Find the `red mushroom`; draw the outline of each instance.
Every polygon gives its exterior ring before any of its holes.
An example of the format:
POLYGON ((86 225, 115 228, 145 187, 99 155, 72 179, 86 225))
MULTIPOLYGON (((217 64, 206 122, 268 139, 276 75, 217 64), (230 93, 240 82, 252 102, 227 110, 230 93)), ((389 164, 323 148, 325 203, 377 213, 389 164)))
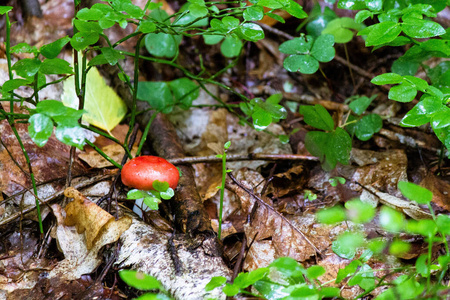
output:
POLYGON ((124 165, 121 171, 121 178, 124 185, 141 190, 153 190, 153 182, 156 180, 169 183, 170 188, 175 189, 178 183, 179 177, 179 172, 177 168, 166 160, 162 158, 154 156, 140 156, 132 159, 124 165))

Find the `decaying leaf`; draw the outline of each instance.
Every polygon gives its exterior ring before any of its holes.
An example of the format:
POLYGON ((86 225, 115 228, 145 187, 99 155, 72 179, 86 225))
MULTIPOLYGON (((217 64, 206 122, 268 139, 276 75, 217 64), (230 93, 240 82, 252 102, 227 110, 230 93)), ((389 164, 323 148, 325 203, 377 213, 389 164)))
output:
POLYGON ((68 208, 68 218, 64 218, 64 212, 58 204, 52 205, 53 211, 57 219, 58 224, 56 234, 58 245, 64 255, 65 259, 59 262, 49 275, 50 278, 57 277, 63 278, 66 280, 73 280, 81 277, 81 275, 90 273, 98 267, 102 260, 98 254, 99 250, 106 245, 117 241, 122 234, 130 227, 132 221, 129 216, 125 216, 116 221, 112 216, 105 212, 101 212, 95 205, 76 190, 72 188, 68 188, 65 192, 67 197, 74 197, 75 199, 68 208), (69 226, 65 223, 76 225, 76 227, 69 226), (78 232, 86 232, 82 235, 78 232))
MULTIPOLYGON (((291 220, 286 217, 273 208, 269 199, 264 199, 256 195, 249 189, 243 185, 232 182, 227 186, 238 196, 241 201, 244 213, 250 214, 251 220, 249 224, 246 224, 245 229, 246 236, 251 240, 255 238, 260 241, 271 237, 276 259, 276 257, 285 256, 289 256, 299 261, 304 261, 312 256, 317 255, 329 246, 331 242, 325 236, 313 231, 320 228, 314 228, 315 221, 314 217, 310 218, 308 222, 301 224, 301 228, 291 220)), ((301 217, 306 220, 305 216, 301 217)))

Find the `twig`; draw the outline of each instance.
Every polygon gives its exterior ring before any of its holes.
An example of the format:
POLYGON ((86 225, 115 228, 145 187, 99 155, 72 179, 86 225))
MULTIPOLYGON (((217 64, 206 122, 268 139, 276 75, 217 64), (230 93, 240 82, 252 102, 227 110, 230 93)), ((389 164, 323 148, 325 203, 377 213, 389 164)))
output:
MULTIPOLYGON (((252 153, 247 154, 227 154, 227 161, 240 161, 253 160, 276 161, 319 161, 318 157, 304 155, 286 154, 272 154, 252 153)), ((181 158, 168 159, 168 161, 175 165, 193 164, 202 163, 221 163, 222 159, 213 155, 211 156, 185 157, 181 158)))
POLYGON ((261 205, 262 205, 274 213, 284 221, 293 229, 304 238, 304 239, 314 250, 317 254, 321 255, 321 251, 308 239, 304 233, 299 230, 296 226, 280 213, 277 211, 271 206, 265 202, 251 191, 244 186, 239 182, 237 180, 231 173, 228 173, 229 176, 236 185, 247 193, 252 197, 261 205))

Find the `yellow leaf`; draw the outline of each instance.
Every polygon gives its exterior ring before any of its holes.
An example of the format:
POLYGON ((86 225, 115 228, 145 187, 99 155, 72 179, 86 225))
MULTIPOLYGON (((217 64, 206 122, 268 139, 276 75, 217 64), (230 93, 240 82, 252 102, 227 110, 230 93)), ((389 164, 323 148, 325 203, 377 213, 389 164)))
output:
MULTIPOLYGON (((115 92, 111 87, 106 84, 104 79, 96 68, 92 67, 87 74, 86 81, 86 92, 84 108, 86 112, 83 116, 83 120, 110 133, 111 130, 123 119, 126 114, 127 110, 126 104, 124 102, 115 92)), ((78 98, 76 95, 74 84, 74 77, 71 77, 64 81, 62 101, 65 105, 77 109, 78 107, 78 98)), ((81 55, 79 60, 81 63, 81 55)))

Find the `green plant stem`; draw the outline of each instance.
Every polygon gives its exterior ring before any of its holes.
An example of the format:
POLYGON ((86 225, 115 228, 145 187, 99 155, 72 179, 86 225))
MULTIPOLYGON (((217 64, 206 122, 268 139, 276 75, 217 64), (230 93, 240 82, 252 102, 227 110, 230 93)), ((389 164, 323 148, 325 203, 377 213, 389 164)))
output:
POLYGON ((123 167, 112 159, 99 148, 94 144, 87 139, 85 139, 86 144, 88 144, 90 146, 104 158, 107 160, 116 167, 120 169, 123 167))
POLYGON ((346 44, 344 42, 344 49, 346 57, 347 63, 348 63, 348 67, 350 74, 354 89, 356 86, 356 84, 352 70, 350 67, 350 63, 348 51, 346 44))
POLYGON ((222 155, 222 184, 220 188, 220 195, 219 210, 219 214, 218 216, 219 220, 218 235, 218 239, 221 240, 222 223, 223 209, 224 194, 227 170, 226 169, 226 151, 225 149, 222 155))
MULTIPOLYGON (((23 153, 26 160, 32 183, 34 195, 38 195, 36 183, 29 156, 27 152, 15 126, 14 121, 15 120, 12 119, 8 120, 10 125, 23 153)), ((43 229, 42 219, 39 201, 38 197, 35 197, 35 201, 38 220, 41 237, 43 237, 44 232, 43 229)))
POLYGON ((151 116, 151 117, 147 124, 146 125, 145 129, 140 142, 139 145, 137 152, 136 151, 136 156, 139 156, 141 152, 143 146, 147 138, 150 127, 153 121, 156 117, 159 112, 154 112, 151 116))
POLYGON ((83 129, 84 128, 98 134, 110 140, 119 145, 124 149, 127 154, 129 158, 133 158, 132 157, 131 153, 128 148, 123 145, 123 143, 114 137, 92 126, 87 126, 82 124, 80 125, 83 129))
POLYGON ((140 48, 139 46, 141 42, 145 35, 141 35, 138 40, 136 44, 135 53, 131 55, 134 59, 134 86, 132 90, 132 99, 131 116, 129 124, 129 129, 126 136, 124 145, 127 149, 128 147, 128 143, 130 135, 134 127, 136 117, 137 101, 138 84, 139 78, 139 58, 140 58, 139 54, 140 48))

